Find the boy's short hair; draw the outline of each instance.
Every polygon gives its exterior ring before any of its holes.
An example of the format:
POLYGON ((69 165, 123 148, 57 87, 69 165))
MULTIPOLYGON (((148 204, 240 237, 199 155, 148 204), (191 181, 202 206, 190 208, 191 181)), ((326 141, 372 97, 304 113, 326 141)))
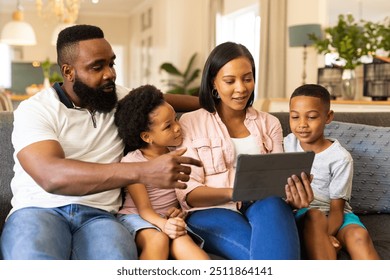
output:
POLYGON ((146 147, 147 143, 142 140, 140 134, 145 131, 149 131, 150 123, 149 114, 159 106, 165 102, 162 92, 154 86, 150 85, 143 85, 130 91, 123 99, 119 100, 115 114, 114 119, 115 124, 118 128, 118 134, 123 140, 126 146, 125 153, 129 151, 133 151, 141 148, 146 147))
POLYGON ((328 90, 322 86, 317 84, 305 84, 295 89, 290 98, 291 103, 291 99, 297 96, 307 96, 320 98, 320 99, 328 112, 330 109, 331 98, 328 90))

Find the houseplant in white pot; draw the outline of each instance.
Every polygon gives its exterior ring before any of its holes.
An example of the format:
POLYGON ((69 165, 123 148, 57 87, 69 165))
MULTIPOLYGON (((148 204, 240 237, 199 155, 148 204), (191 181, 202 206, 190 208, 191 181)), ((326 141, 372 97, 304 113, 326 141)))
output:
POLYGON ((341 67, 343 67, 343 90, 342 97, 345 99, 354 99, 356 88, 355 68, 362 63, 360 59, 364 55, 368 55, 368 50, 366 46, 367 41, 364 35, 364 31, 363 24, 357 23, 351 13, 347 15, 339 15, 338 22, 335 26, 325 28, 324 30, 325 38, 319 38, 314 34, 310 34, 309 37, 313 42, 315 47, 319 53, 338 53, 338 57, 336 61, 341 62, 341 67))

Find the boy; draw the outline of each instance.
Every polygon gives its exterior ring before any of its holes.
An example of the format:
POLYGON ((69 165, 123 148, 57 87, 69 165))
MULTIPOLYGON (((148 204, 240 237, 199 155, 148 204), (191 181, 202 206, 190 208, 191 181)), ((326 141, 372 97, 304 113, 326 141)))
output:
POLYGON ((311 172, 314 176, 311 186, 314 193, 314 199, 309 207, 297 211, 295 219, 302 219, 303 225, 302 231, 304 244, 308 259, 337 259, 337 252, 341 247, 345 247, 352 259, 379 259, 379 258, 368 232, 357 216, 353 214, 349 201, 351 197, 353 170, 353 160, 349 152, 335 139, 325 139, 324 134, 325 125, 330 123, 333 119, 334 114, 330 107, 330 94, 323 86, 312 84, 307 84, 297 88, 293 93, 290 99, 290 127, 292 132, 284 138, 284 148, 286 152, 312 151, 316 153, 311 172))

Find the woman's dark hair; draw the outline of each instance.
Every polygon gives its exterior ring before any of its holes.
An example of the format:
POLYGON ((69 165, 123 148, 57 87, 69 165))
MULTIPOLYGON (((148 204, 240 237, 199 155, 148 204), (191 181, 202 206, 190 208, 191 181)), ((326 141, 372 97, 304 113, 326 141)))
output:
MULTIPOLYGON (((214 81, 216 76, 218 72, 224 65, 230 61, 240 57, 245 57, 250 61, 252 68, 253 77, 255 80, 255 65, 253 57, 247 48, 243 45, 237 43, 231 42, 225 42, 215 47, 210 54, 206 62, 203 70, 199 94, 199 98, 200 106, 206 110, 212 113, 216 111, 216 105, 220 100, 216 97, 212 95, 212 93, 214 86, 214 81)), ((247 104, 246 108, 252 105, 254 100, 254 92, 253 90, 247 104)))
POLYGON ((57 54, 57 62, 59 66, 65 63, 71 63, 77 53, 76 53, 75 49, 80 41, 87 40, 104 38, 104 33, 99 27, 90 25, 86 25, 77 25, 71 26, 62 30, 59 34, 57 40, 56 46, 57 54))
POLYGON ((331 100, 329 91, 324 87, 320 85, 316 84, 305 84, 295 89, 290 98, 291 103, 291 99, 297 96, 308 96, 312 97, 321 98, 320 99, 324 106, 326 111, 330 111, 330 106, 331 100))
POLYGON ((148 144, 142 140, 140 136, 141 132, 148 131, 150 126, 149 114, 159 106, 164 103, 163 93, 155 87, 151 85, 144 85, 130 91, 125 97, 118 102, 116 111, 114 117, 115 124, 118 128, 118 134, 123 140, 126 146, 125 151, 133 151, 137 149, 145 147, 148 144))

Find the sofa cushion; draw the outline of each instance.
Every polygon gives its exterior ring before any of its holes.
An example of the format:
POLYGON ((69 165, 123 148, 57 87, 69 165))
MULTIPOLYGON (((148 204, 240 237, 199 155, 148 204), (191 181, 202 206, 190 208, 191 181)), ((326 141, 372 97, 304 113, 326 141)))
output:
POLYGON ((13 127, 13 116, 12 112, 0 112, 0 177, 0 234, 6 216, 7 216, 11 208, 10 202, 12 197, 12 194, 10 186, 10 182, 14 174, 13 169, 14 160, 13 159, 13 147, 11 143, 11 135, 13 127))
POLYGON ((325 128, 325 137, 338 139, 343 146, 350 152, 354 160, 354 172, 351 205, 355 213, 390 213, 390 127, 382 127, 333 121, 325 128))

